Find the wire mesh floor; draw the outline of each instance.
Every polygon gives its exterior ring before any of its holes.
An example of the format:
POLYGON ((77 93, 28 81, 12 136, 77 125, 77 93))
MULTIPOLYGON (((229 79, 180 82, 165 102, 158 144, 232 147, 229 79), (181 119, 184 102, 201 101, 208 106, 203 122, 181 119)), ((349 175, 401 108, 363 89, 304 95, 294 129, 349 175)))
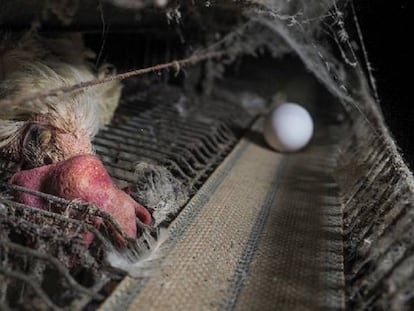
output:
POLYGON ((335 139, 338 135, 338 128, 334 126, 320 126, 310 146, 300 152, 285 154, 274 152, 263 143, 259 129, 253 129, 242 139, 185 207, 183 211, 170 226, 169 251, 166 262, 157 274, 142 280, 126 277, 111 297, 101 306, 100 311, 147 310, 306 310, 342 310, 344 305, 344 289, 342 245, 342 216, 337 184, 331 175, 336 165, 336 148, 335 139))
MULTIPOLYGON (((126 236, 110 215, 82 202, 71 202, 46 194, 36 192, 7 184, 7 180, 14 173, 13 164, 2 162, 0 172, 2 183, 0 201, 0 309, 39 310, 71 310, 92 309, 106 298, 125 274, 107 265, 104 259, 104 250, 109 241, 104 227, 99 231, 92 226, 94 217, 99 216, 109 221, 122 235, 126 236), (25 191, 44 198, 64 212, 58 213, 33 208, 13 201, 12 191, 25 191), (84 246, 84 234, 89 231, 97 237, 89 249, 84 246), (83 216, 74 218, 70 210, 75 210, 83 216)), ((118 186, 123 187, 136 182, 135 165, 140 162, 153 163, 165 167, 190 190, 191 194, 195 193, 235 144, 243 130, 252 122, 252 117, 243 110, 238 103, 216 98, 187 97, 179 88, 157 83, 149 83, 139 79, 126 82, 120 105, 111 124, 100 131, 94 140, 95 150, 118 186)))

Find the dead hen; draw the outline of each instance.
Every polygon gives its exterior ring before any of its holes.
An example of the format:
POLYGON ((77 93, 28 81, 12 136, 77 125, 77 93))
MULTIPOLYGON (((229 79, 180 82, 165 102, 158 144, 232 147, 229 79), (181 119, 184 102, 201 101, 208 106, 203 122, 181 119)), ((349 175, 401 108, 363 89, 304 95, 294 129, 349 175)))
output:
MULTIPOLYGON (((151 216, 148 211, 120 189, 115 186, 99 159, 93 156, 92 140, 99 128, 109 122, 119 101, 121 86, 119 82, 114 81, 83 90, 60 96, 3 107, 0 111, 0 156, 11 161, 18 162, 20 170, 10 179, 10 183, 61 197, 70 200, 80 199, 85 202, 94 203, 102 210, 112 215, 128 235, 133 238, 137 236, 136 215, 145 224, 151 224, 151 216)), ((74 35, 67 37, 43 38, 36 34, 25 36, 15 43, 0 45, 0 99, 25 96, 102 77, 108 74, 108 64, 95 71, 89 60, 94 56, 92 52, 84 47, 80 36, 74 35)), ((14 194, 17 201, 46 210, 50 205, 40 198, 20 192, 14 194)), ((122 239, 114 228, 113 234, 121 245, 122 239)), ((90 233, 85 239, 85 244, 89 245, 93 237, 90 233)), ((98 218, 94 222, 98 228, 102 220, 98 218)))

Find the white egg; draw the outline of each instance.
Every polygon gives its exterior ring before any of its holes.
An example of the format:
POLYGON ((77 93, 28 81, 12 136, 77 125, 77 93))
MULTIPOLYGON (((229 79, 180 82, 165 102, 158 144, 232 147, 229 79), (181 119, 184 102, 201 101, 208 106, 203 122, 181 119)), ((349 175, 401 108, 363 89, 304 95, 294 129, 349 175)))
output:
POLYGON ((312 137, 313 133, 313 121, 308 111, 300 105, 293 103, 285 103, 280 105, 271 111, 266 118, 264 126, 264 137, 269 146, 278 151, 285 152, 293 152, 301 149, 307 145, 312 137))

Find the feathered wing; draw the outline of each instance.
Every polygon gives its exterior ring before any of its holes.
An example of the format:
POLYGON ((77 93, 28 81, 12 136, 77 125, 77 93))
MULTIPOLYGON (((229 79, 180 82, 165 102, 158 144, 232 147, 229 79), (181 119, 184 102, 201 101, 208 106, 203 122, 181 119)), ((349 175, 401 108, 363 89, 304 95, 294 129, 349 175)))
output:
MULTIPOLYGON (((101 113, 100 122, 101 126, 109 124, 113 117, 115 111, 118 106, 120 100, 122 89, 122 84, 118 81, 113 81, 95 86, 98 97, 98 103, 100 106, 101 113)), ((103 64, 98 70, 97 78, 103 78, 107 76, 116 74, 116 72, 112 65, 107 64, 103 64)))

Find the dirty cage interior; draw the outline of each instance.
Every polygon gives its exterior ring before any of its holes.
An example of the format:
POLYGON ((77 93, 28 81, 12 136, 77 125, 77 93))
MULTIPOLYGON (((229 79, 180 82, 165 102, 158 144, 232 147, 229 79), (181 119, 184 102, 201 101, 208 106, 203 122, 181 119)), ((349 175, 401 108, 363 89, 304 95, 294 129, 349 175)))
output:
MULTIPOLYGON (((168 227, 243 136, 256 135, 248 130, 260 116, 260 111, 243 104, 247 101, 262 99, 269 102, 277 91, 289 86, 298 77, 302 77, 318 94, 308 108, 315 117, 315 121, 358 132, 342 144, 342 150, 356 158, 366 157, 367 162, 383 161, 387 157, 379 152, 370 153, 359 145, 362 140, 357 133, 364 133, 366 125, 361 125, 356 112, 342 105, 308 71, 298 58, 282 44, 276 59, 272 48, 249 49, 242 45, 222 44, 222 39, 248 19, 242 9, 250 4, 180 1, 180 5, 158 1, 143 1, 139 7, 117 4, 124 1, 40 1, 36 4, 24 0, 0 4, 0 30, 15 34, 27 32, 30 27, 37 27, 37 32, 46 36, 68 33, 81 33, 86 46, 95 52, 97 65, 107 62, 113 65, 118 73, 167 63, 206 53, 206 46, 215 45, 225 49, 226 55, 218 59, 208 58, 184 66, 176 65, 123 80, 122 96, 112 121, 98 132, 93 141, 94 150, 119 188, 137 185, 154 172, 150 170, 137 177, 136 168, 137 163, 166 169, 185 190, 177 202, 178 206, 159 227, 168 227), (312 105, 319 100, 333 102, 327 110, 312 105)), ((111 216, 86 203, 70 201, 8 184, 8 180, 16 171, 19 164, 1 159, 0 232, 0 309, 37 310, 95 310, 113 293, 126 274, 123 270, 112 267, 105 259, 105 251, 114 247, 109 226, 114 227, 122 237, 126 235, 111 216), (45 199, 54 207, 47 210, 37 209, 15 201, 12 194, 18 191, 28 192, 45 199), (104 225, 97 229, 92 225, 95 216, 103 217, 111 225, 104 225), (95 240, 89 248, 84 245, 84 234, 89 231, 95 235, 95 240)), ((345 291, 347 307, 363 309, 368 306, 385 306, 383 294, 388 288, 391 299, 403 294, 406 307, 413 298, 405 294, 414 278, 412 273, 396 283, 394 292, 383 284, 393 277, 394 269, 413 256, 413 243, 406 239, 412 230, 397 241, 393 235, 386 250, 370 253, 361 241, 375 241, 381 234, 372 233, 374 223, 382 221, 393 230, 390 218, 386 215, 393 208, 385 197, 371 193, 374 186, 360 176, 352 180, 358 187, 346 184, 343 196, 348 204, 344 211, 345 291), (386 260, 388 255, 391 259, 391 266, 376 266, 375 261, 386 260), (372 196, 374 201, 358 205, 365 195, 372 196), (372 209, 378 199, 382 208, 379 212, 372 209)), ((392 185, 403 184, 395 171, 364 167, 365 171, 375 173, 372 178, 390 178, 392 185)), ((373 150, 388 149, 387 145, 371 134, 373 150)), ((397 222, 403 218, 411 203, 407 203, 393 220, 397 222)), ((311 95, 303 90, 290 96, 299 100, 311 95)), ((133 197, 145 205, 145 198, 133 197)), ((380 179, 376 187, 383 187, 380 179)), ((385 193, 397 195, 389 189, 385 193)), ((404 194, 399 198, 405 202, 406 198, 404 194)))

